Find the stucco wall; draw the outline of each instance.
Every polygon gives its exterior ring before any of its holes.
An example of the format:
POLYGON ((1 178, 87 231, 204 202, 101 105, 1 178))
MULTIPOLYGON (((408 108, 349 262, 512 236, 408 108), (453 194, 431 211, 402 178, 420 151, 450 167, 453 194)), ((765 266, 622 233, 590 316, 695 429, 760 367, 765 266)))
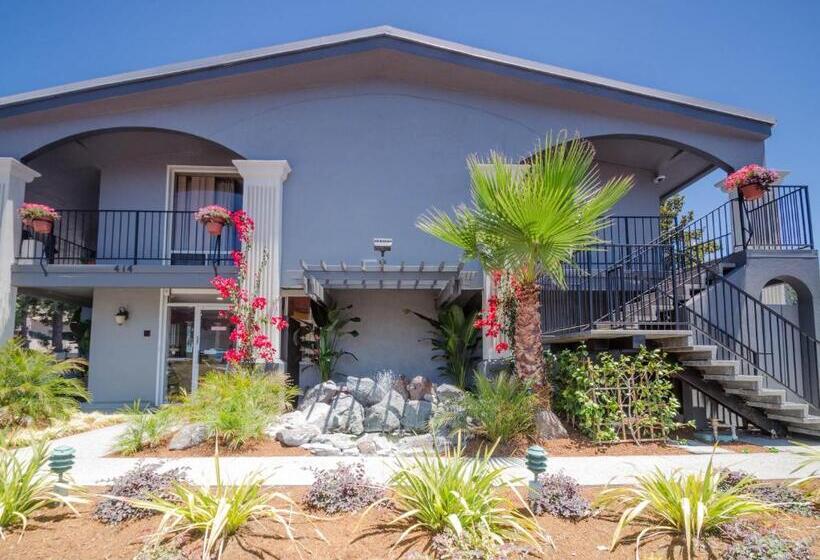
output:
POLYGON ((442 363, 431 360, 432 350, 429 341, 419 340, 429 336, 429 324, 410 314, 404 314, 403 309, 408 308, 428 316, 435 316, 434 293, 425 291, 375 290, 337 290, 333 295, 340 306, 352 305, 351 314, 361 318, 361 322, 351 326, 360 332, 360 337, 344 337, 343 349, 352 352, 358 357, 358 361, 343 357, 339 364, 339 372, 346 375, 371 376, 380 370, 391 369, 394 373, 408 376, 421 375, 436 378, 441 374, 436 369, 442 363))
POLYGON ((103 407, 139 399, 144 403, 154 402, 156 391, 157 356, 159 340, 160 289, 118 289, 96 288, 93 297, 91 343, 90 351, 89 388, 93 397, 93 405, 103 407), (121 305, 126 307, 130 316, 123 326, 116 325, 113 317, 121 305), (150 336, 144 336, 146 330, 150 331, 150 336))

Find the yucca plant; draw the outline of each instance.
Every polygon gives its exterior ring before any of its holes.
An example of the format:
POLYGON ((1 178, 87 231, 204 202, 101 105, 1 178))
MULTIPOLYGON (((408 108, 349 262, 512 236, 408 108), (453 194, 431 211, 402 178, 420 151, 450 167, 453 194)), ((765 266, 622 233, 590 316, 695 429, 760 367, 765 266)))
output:
POLYGON ((123 455, 132 455, 144 449, 158 446, 170 433, 175 423, 171 409, 167 407, 156 409, 143 409, 139 400, 119 411, 128 419, 125 429, 117 438, 113 446, 113 450, 123 455))
POLYGON ((54 354, 25 348, 20 340, 11 339, 0 348, 0 424, 17 425, 30 421, 36 424, 46 424, 55 419, 65 419, 78 410, 80 400, 88 401, 92 397, 79 379, 66 378, 66 374, 80 370, 87 364, 84 360, 78 359, 58 360, 54 354))
POLYGON ((599 178, 593 145, 577 136, 572 138, 563 132, 555 137, 550 134, 530 159, 520 166, 503 155, 493 152, 485 161, 472 156, 467 162, 471 183, 471 206, 457 206, 451 216, 438 209, 433 209, 418 219, 417 226, 434 237, 462 249, 466 258, 478 260, 485 271, 508 271, 516 283, 517 309, 513 343, 516 373, 526 379, 542 382, 545 371, 539 309, 539 279, 546 276, 560 284, 564 283, 564 267, 572 262, 573 254, 599 242, 596 233, 607 224, 607 214, 632 186, 632 177, 617 177, 602 183, 599 178))
POLYGON ((60 494, 54 491, 57 480, 46 468, 49 449, 47 442, 42 440, 30 447, 30 454, 23 451, 16 452, 6 448, 0 443, 0 537, 5 538, 4 530, 19 525, 24 533, 32 514, 43 508, 55 505, 64 505, 77 515, 79 515, 74 505, 86 502, 82 497, 60 494))
MULTIPOLYGON (((214 457, 216 480, 215 487, 190 485, 183 483, 175 483, 169 493, 173 496, 169 499, 154 496, 145 500, 127 500, 131 505, 164 514, 155 535, 160 540, 171 534, 191 532, 202 535, 202 560, 210 560, 214 555, 220 559, 228 539, 249 523, 271 518, 281 526, 286 536, 298 546, 291 523, 292 517, 297 514, 296 505, 287 495, 263 489, 264 478, 258 473, 250 473, 237 483, 229 485, 222 481, 218 452, 214 457), (274 502, 282 503, 284 507, 275 507, 274 502)), ((320 538, 325 538, 317 531, 320 538)))
MULTIPOLYGON (((454 450, 441 453, 424 453, 407 462, 399 458, 397 468, 388 485, 392 492, 392 501, 401 513, 391 521, 389 525, 406 526, 394 545, 398 545, 415 531, 425 531, 434 534, 450 531, 463 543, 475 549, 492 550, 509 541, 524 542, 540 550, 549 539, 539 527, 527 504, 511 481, 503 479, 504 467, 495 467, 489 464, 493 449, 488 449, 478 458, 465 458, 459 441, 454 450), (517 505, 500 493, 504 488, 517 497, 517 505)), ((371 505, 365 512, 384 502, 386 498, 371 505)))
POLYGON ((791 483, 790 486, 796 487, 805 492, 808 498, 814 503, 816 508, 820 503, 820 450, 799 442, 790 442, 800 447, 795 453, 803 458, 801 462, 792 472, 792 474, 796 473, 804 469, 813 468, 812 472, 791 483))
POLYGON ((637 477, 637 486, 604 489, 596 499, 594 505, 621 514, 613 535, 610 550, 614 549, 621 540, 623 529, 635 522, 645 525, 636 538, 636 557, 637 559, 643 538, 667 534, 679 535, 684 538, 687 559, 693 557, 702 537, 725 524, 749 516, 774 512, 773 506, 763 503, 750 495, 749 490, 754 483, 752 479, 745 479, 733 486, 721 485, 726 473, 714 470, 711 458, 705 470, 694 474, 683 474, 678 469, 667 475, 658 468, 652 473, 637 477))

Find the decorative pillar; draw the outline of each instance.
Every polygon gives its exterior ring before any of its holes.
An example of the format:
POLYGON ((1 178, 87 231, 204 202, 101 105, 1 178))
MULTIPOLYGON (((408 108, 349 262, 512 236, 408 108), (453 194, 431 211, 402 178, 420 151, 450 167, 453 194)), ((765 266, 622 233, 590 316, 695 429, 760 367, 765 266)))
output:
MULTIPOLYGON (((248 270, 250 274, 255 273, 262 261, 263 252, 267 249, 269 260, 261 275, 260 294, 269 300, 269 311, 274 315, 281 315, 280 287, 281 267, 283 184, 291 170, 287 160, 233 160, 233 164, 243 178, 243 208, 255 223, 254 246, 247 256, 248 270)), ((278 366, 282 367, 281 356, 281 335, 275 328, 270 328, 268 334, 273 344, 278 366)))
POLYGON ((14 329, 17 289, 11 285, 11 267, 14 262, 16 248, 20 246, 21 236, 21 229, 19 225, 18 211, 24 200, 25 185, 41 175, 15 159, 7 157, 0 157, 0 343, 4 342, 13 336, 14 329))

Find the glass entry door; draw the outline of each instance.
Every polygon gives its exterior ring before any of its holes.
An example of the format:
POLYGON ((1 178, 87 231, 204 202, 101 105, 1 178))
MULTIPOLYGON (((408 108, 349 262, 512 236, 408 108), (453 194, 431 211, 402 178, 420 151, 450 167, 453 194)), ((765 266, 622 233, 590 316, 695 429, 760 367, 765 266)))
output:
POLYGON ((168 305, 168 321, 166 363, 166 400, 171 400, 183 392, 190 393, 196 390, 200 375, 212 370, 226 370, 225 352, 230 348, 230 324, 228 320, 220 318, 218 313, 227 307, 225 305, 168 305))

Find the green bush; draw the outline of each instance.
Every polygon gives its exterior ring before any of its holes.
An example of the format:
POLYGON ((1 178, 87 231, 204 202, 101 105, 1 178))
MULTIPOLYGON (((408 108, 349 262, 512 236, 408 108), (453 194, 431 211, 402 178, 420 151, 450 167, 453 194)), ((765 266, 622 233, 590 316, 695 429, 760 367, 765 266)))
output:
POLYGON ((565 350, 556 357, 548 354, 554 390, 554 409, 561 413, 587 437, 600 442, 624 439, 665 439, 679 424, 675 421, 679 408, 679 402, 675 395, 672 379, 681 369, 678 365, 669 362, 662 351, 641 347, 637 354, 615 357, 608 353, 601 353, 594 361, 582 345, 576 350, 565 350))
POLYGON ((47 424, 56 419, 66 419, 79 410, 79 400, 89 401, 91 396, 80 380, 65 377, 65 374, 81 370, 86 364, 85 360, 75 359, 59 361, 53 354, 25 348, 19 340, 11 339, 0 348, 0 425, 18 426, 30 422, 40 425, 47 424))
POLYGON ((123 455, 131 455, 144 449, 158 446, 169 434, 175 424, 169 407, 143 410, 139 401, 135 401, 132 405, 123 409, 120 413, 127 416, 127 423, 125 429, 116 440, 113 447, 115 451, 123 455))
POLYGON ((535 430, 534 420, 539 401, 528 383, 507 372, 501 372, 491 379, 482 374, 475 374, 475 391, 465 393, 463 399, 454 406, 440 406, 431 424, 436 429, 446 426, 453 431, 463 430, 471 432, 493 442, 499 441, 505 442, 518 435, 531 435, 535 430))

